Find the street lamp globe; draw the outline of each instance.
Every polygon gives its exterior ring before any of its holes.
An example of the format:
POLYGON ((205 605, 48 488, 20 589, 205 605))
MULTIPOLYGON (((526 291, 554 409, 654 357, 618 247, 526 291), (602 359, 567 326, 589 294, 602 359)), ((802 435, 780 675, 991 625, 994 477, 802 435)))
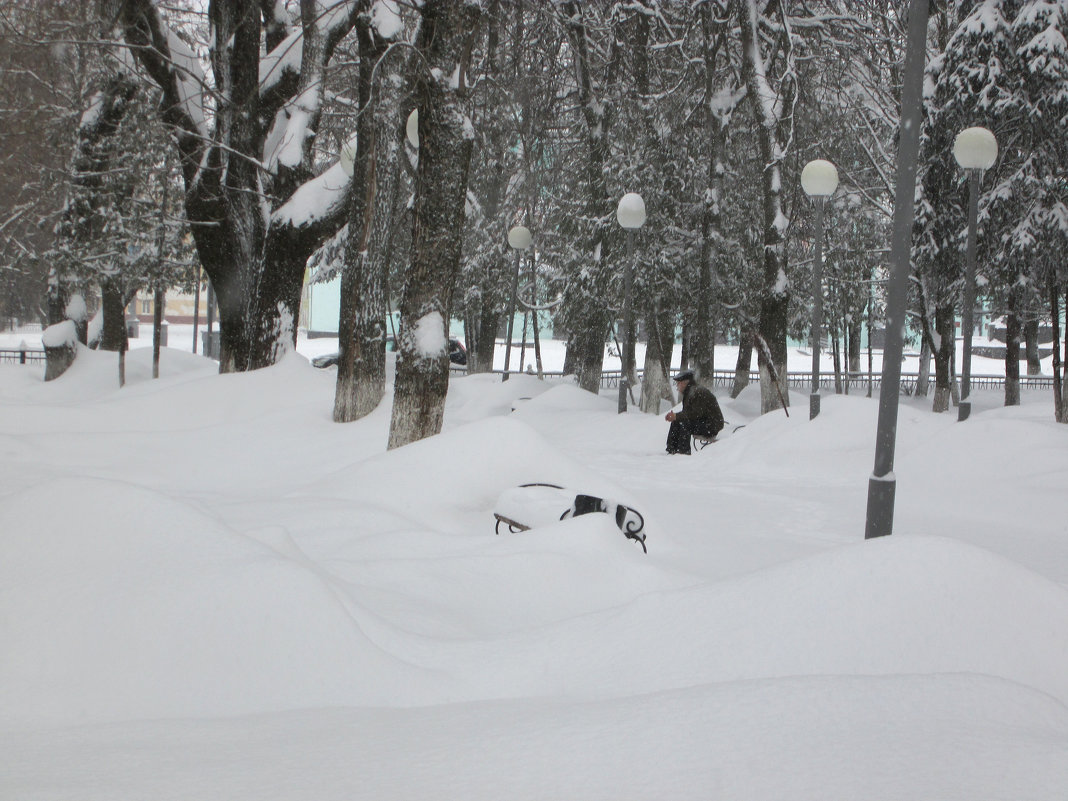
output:
POLYGON ((997 158, 998 150, 997 140, 991 131, 983 127, 973 127, 961 131, 955 138, 953 150, 956 161, 964 169, 973 169, 986 170, 992 167, 997 158))
POLYGON ((408 116, 405 129, 407 138, 413 147, 418 149, 419 145, 418 120, 419 118, 418 109, 413 109, 408 116))
POLYGON ((821 159, 816 159, 807 163, 801 174, 801 182, 803 190, 811 197, 829 197, 833 195, 838 185, 838 175, 836 167, 831 162, 821 159))
POLYGON ((617 207, 617 219, 621 227, 630 230, 635 230, 641 227, 646 221, 646 213, 644 201, 639 193, 627 193, 620 200, 617 207))
POLYGON ((518 225, 510 229, 508 233, 508 243, 513 249, 522 250, 529 248, 532 242, 532 235, 530 231, 526 226, 518 225))
POLYGON ((357 147, 357 135, 353 134, 350 138, 343 143, 339 155, 339 162, 343 170, 347 176, 352 177, 354 170, 354 163, 357 147))

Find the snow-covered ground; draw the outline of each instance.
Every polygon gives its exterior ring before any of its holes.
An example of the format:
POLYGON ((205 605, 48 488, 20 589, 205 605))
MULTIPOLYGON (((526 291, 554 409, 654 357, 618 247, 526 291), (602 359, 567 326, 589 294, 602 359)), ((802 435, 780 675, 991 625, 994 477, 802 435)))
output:
MULTIPOLYGON (((667 425, 660 416, 615 413, 615 398, 523 375, 453 377, 442 435, 386 453, 390 399, 363 421, 339 426, 331 421, 335 370, 316 370, 299 354, 266 371, 219 376, 213 363, 176 347, 163 350, 160 380, 151 380, 150 350, 141 347, 128 353, 126 388, 116 389, 115 355, 83 351, 67 375, 46 385, 39 367, 0 364, 0 799, 106 800, 601 799, 1064 799, 1068 781, 1068 427, 1053 423, 1050 391, 1026 391, 1022 407, 1003 409, 999 392, 976 392, 971 420, 929 413, 929 400, 902 399, 898 440, 895 534, 877 541, 862 541, 878 404, 862 396, 824 395, 821 416, 809 422, 805 396, 793 395, 793 414, 758 415, 758 389, 721 402, 734 433, 690 458, 662 454, 667 425), (551 482, 632 505, 646 517, 648 556, 605 515, 588 515, 517 534, 494 535, 493 509, 500 494, 525 482, 551 482)), ((331 349, 330 340, 312 340, 298 348, 307 355, 331 349)))
MULTIPOLYGON (((338 351, 337 337, 308 338, 303 330, 298 335, 297 352, 309 358, 338 351)), ((541 342, 544 371, 558 371, 562 370, 565 350, 563 341, 552 339, 541 342)), ((515 371, 536 369, 533 341, 528 339, 526 349, 521 351, 519 334, 516 335, 509 365, 515 371)), ((168 325, 168 348, 192 353, 193 325, 168 325)), ((18 348, 23 341, 28 348, 41 348, 41 332, 14 333, 0 331, 0 348, 18 348)), ((1005 376, 1004 360, 973 355, 972 372, 973 376, 1005 376)), ((733 370, 737 357, 737 346, 718 345, 715 350, 716 370, 733 370)), ((806 349, 794 348, 788 352, 790 372, 806 372, 811 370, 811 352, 806 349)), ((139 337, 130 340, 131 349, 152 347, 152 326, 143 324, 139 328, 139 337)), ((907 348, 901 369, 903 373, 917 373, 919 365, 918 354, 907 348)), ((495 369, 503 369, 505 357, 504 341, 499 339, 495 353, 495 369)), ((833 357, 826 349, 821 354, 821 371, 829 373, 834 370, 833 357)), ((620 370, 620 364, 618 356, 606 351, 604 370, 620 370)), ((876 349, 873 353, 872 368, 875 373, 881 372, 882 352, 876 349)), ((1003 344, 976 336, 973 343, 975 348, 1003 344)), ((645 345, 639 342, 636 347, 638 367, 644 366, 645 345)), ((1041 362, 1044 375, 1052 375, 1052 356, 1048 356, 1041 362)), ((963 342, 957 339, 957 365, 962 364, 963 342)), ((674 365, 678 367, 682 349, 676 345, 673 353, 674 365)), ((862 371, 866 374, 868 367, 867 354, 864 350, 861 360, 862 371)), ((198 352, 202 352, 201 341, 205 329, 202 324, 198 330, 198 352)))

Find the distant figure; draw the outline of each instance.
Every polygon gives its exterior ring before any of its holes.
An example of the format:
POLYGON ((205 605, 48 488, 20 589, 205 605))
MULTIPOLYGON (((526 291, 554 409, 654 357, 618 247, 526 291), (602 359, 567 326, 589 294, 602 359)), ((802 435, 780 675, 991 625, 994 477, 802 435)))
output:
POLYGON ((691 436, 695 435, 713 438, 724 428, 724 419, 717 399, 709 389, 696 384, 693 371, 685 370, 676 375, 674 379, 683 407, 681 412, 669 411, 665 418, 671 424, 668 435, 666 449, 668 454, 680 454, 689 455, 691 451, 691 436))

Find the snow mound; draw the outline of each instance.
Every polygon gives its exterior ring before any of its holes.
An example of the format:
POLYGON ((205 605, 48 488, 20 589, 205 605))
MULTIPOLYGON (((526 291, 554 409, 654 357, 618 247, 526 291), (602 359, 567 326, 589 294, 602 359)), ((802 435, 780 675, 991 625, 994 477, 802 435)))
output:
POLYGON ((342 703, 374 703, 383 698, 426 699, 427 676, 410 683, 417 671, 386 654, 367 638, 361 627, 361 611, 299 553, 288 556, 231 531, 189 505, 130 485, 90 479, 64 479, 4 498, 0 516, 0 618, 0 724, 68 724, 134 718, 225 715, 342 703))
POLYGON ((125 358, 125 387, 119 387, 118 353, 90 349, 79 344, 77 357, 69 369, 56 379, 25 394, 43 403, 58 404, 74 402, 81 403, 110 398, 119 393, 138 393, 142 387, 151 389, 163 385, 169 385, 174 377, 213 376, 218 372, 218 364, 202 357, 172 349, 161 349, 160 364, 160 379, 152 380, 152 353, 150 348, 141 348, 128 351, 125 358))
MULTIPOLYGON (((552 659, 511 662, 500 654, 480 653, 476 659, 491 675, 512 676, 528 693, 549 687, 568 693, 616 696, 733 680, 811 675, 856 675, 974 673, 1015 681, 1068 703, 1068 590, 989 552, 948 539, 896 536, 877 541, 858 543, 717 584, 677 589, 635 598, 628 606, 564 623, 526 645, 532 652, 552 654, 552 659)), ((517 688, 498 688, 506 696, 517 688)))
POLYGON ((336 493, 364 501, 395 498, 399 509, 432 528, 442 528, 459 513, 475 513, 492 524, 493 504, 504 489, 527 483, 552 483, 587 494, 617 498, 624 494, 618 485, 579 465, 515 416, 493 417, 449 430, 443 433, 367 459, 325 485, 336 493))
POLYGON ((450 383, 446 404, 446 423, 448 427, 464 424, 492 416, 508 415, 515 408, 544 393, 553 391, 554 385, 559 385, 564 379, 539 381, 536 377, 520 373, 511 376, 509 381, 501 381, 497 374, 475 374, 453 378, 450 383))

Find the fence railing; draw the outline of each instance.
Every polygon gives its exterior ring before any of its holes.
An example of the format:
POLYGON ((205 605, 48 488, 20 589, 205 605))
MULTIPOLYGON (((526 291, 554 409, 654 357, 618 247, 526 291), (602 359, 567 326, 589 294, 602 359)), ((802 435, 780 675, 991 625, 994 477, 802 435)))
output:
MULTIPOLYGON (((41 349, 0 348, 0 363, 27 364, 43 364, 45 360, 45 350, 41 349)), ((867 373, 861 374, 842 375, 841 380, 844 389, 848 386, 848 391, 859 390, 866 391, 870 383, 873 390, 881 387, 881 374, 876 373, 869 377, 867 373)), ((991 375, 971 375, 971 386, 976 389, 1003 389, 1006 381, 1005 376, 991 375)), ((1030 376, 1020 375, 1019 380, 1020 389, 1053 389, 1053 376, 1030 376)), ((790 372, 787 379, 790 389, 805 390, 811 386, 811 372, 790 372)), ((711 382, 714 387, 732 388, 735 382, 735 370, 716 370, 711 382)), ((600 385, 602 389, 617 389, 621 375, 621 370, 607 370, 601 372, 600 385)), ((900 379, 901 394, 912 395, 919 378, 917 373, 902 373, 900 379)), ((820 373, 821 390, 835 390, 835 373, 820 373)), ((542 371, 545 377, 562 378, 565 374, 561 371, 542 371)), ((758 385, 760 378, 759 372, 754 371, 749 373, 749 383, 758 385)), ((451 372, 458 374, 466 374, 466 367, 451 364, 451 372)), ((504 370, 493 370, 497 374, 504 374, 504 370)), ((513 375, 520 375, 520 371, 509 371, 513 375)), ((639 369, 638 374, 642 378, 643 371, 639 369)))
POLYGON ((0 363, 30 364, 39 363, 44 363, 45 359, 45 351, 42 349, 0 349, 0 363))
MULTIPOLYGON (((873 390, 881 388, 881 374, 875 373, 869 377, 867 373, 840 376, 843 390, 851 393, 855 390, 867 391, 870 383, 873 390)), ((971 386, 976 389, 990 389, 1005 388, 1005 376, 991 375, 971 375, 971 386)), ((1021 376, 1018 381, 1021 389, 1053 388, 1053 376, 1021 376)), ((789 372, 787 379, 789 388, 797 390, 808 390, 811 386, 811 372, 789 372)), ((715 370, 711 382, 714 387, 730 388, 734 386, 736 375, 735 370, 715 370)), ((606 370, 601 373, 600 385, 602 389, 618 388, 622 370, 606 370)), ((905 395, 912 395, 919 379, 918 373, 902 373, 900 379, 900 392, 905 395)), ((820 390, 835 390, 835 376, 833 372, 820 373, 820 390)), ((752 370, 749 374, 749 384, 759 384, 760 373, 752 370)), ((543 371, 543 376, 561 378, 564 374, 559 371, 543 371)), ((465 368, 454 366, 454 371, 465 373, 465 368)), ((504 370, 493 370, 494 373, 503 374, 504 370)), ((930 380, 933 387, 934 376, 930 375, 930 380)), ((642 377, 643 371, 639 369, 638 376, 642 377)), ((519 371, 510 371, 514 375, 519 371)))

